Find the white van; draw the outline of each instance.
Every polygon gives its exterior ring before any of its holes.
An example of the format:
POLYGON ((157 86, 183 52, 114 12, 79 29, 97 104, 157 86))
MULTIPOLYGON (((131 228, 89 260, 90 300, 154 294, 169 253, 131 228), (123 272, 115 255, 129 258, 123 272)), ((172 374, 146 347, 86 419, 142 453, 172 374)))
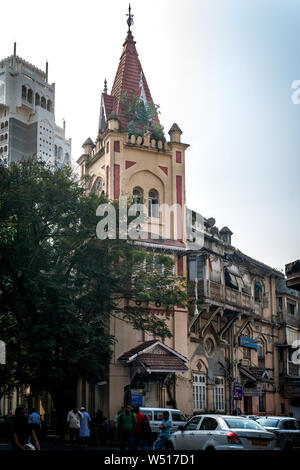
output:
POLYGON ((147 415, 149 418, 152 433, 158 434, 160 430, 159 427, 163 419, 163 414, 165 411, 169 413, 169 417, 172 423, 172 432, 177 431, 178 427, 183 425, 187 422, 187 418, 181 411, 176 409, 162 408, 140 407, 140 412, 147 415))

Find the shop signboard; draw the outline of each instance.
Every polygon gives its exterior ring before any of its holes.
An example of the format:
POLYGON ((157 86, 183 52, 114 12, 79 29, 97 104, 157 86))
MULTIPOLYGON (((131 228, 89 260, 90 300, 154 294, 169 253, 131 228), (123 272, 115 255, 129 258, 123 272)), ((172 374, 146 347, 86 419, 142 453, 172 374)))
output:
POLYGON ((243 393, 244 396, 259 396, 263 394, 263 392, 261 388, 244 388, 243 393))
POLYGON ((141 389, 131 389, 131 394, 130 392, 131 400, 131 406, 143 406, 143 390, 141 389))
POLYGON ((242 400, 242 385, 235 383, 237 384, 233 384, 233 399, 236 400, 242 400))

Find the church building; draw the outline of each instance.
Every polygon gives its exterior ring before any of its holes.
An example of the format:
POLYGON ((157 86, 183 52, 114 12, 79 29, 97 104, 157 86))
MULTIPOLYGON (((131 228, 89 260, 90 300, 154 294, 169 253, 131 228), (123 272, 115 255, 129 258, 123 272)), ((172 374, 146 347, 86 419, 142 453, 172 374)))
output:
MULTIPOLYGON (((169 130, 169 141, 165 138, 148 84, 137 52, 136 45, 131 29, 133 15, 129 8, 128 21, 128 31, 111 91, 108 93, 106 80, 101 99, 99 130, 96 140, 88 138, 83 145, 83 153, 77 161, 88 191, 105 194, 109 201, 125 196, 145 205, 149 227, 146 231, 147 235, 136 243, 159 253, 162 250, 174 259, 174 274, 185 275, 185 259, 182 254, 186 251, 184 222, 185 192, 185 151, 189 146, 181 141, 182 132, 176 123, 169 130), (174 208, 169 218, 164 219, 160 207, 174 208)), ((177 307, 167 312, 159 304, 149 306, 151 311, 164 318, 173 336, 163 343, 145 331, 137 331, 115 318, 111 320, 111 334, 117 338, 107 380, 98 384, 98 389, 92 392, 90 408, 101 409, 112 418, 126 400, 132 399, 133 395, 145 406, 176 407, 182 409, 191 395, 192 386, 187 376, 188 367, 187 362, 188 349, 187 344, 187 309, 177 307)), ((86 383, 79 383, 78 396, 88 399, 91 391, 86 383)))

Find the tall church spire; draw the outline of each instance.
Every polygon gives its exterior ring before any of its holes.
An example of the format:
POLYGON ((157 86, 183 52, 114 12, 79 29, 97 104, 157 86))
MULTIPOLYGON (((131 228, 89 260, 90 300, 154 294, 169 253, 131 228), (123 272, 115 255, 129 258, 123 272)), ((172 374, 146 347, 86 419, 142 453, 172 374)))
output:
MULTIPOLYGON (((110 94, 104 91, 102 98, 103 110, 101 111, 102 119, 100 117, 101 125, 99 128, 103 128, 103 116, 105 116, 106 121, 112 111, 116 112, 120 121, 123 131, 127 126, 128 118, 121 102, 121 98, 123 95, 132 96, 136 96, 143 100, 145 104, 148 102, 153 103, 152 97, 139 58, 136 48, 136 43, 132 34, 131 27, 133 23, 133 17, 130 4, 129 5, 127 24, 129 28, 127 34, 124 44, 118 67, 110 94)), ((159 119, 156 117, 152 119, 159 125, 159 119)))

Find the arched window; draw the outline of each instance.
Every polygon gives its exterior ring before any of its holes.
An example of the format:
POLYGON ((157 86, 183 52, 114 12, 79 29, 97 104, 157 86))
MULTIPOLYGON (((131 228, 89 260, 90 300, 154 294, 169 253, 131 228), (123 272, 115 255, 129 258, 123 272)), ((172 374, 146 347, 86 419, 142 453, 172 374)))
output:
POLYGON ((46 108, 46 100, 43 96, 41 99, 41 106, 42 108, 46 108))
POLYGON ((4 147, 4 152, 7 152, 7 146, 4 147))
POLYGON ((139 204, 143 204, 143 190, 139 187, 135 187, 133 190, 133 202, 139 204))
POLYGON ((63 150, 62 147, 59 147, 58 150, 58 158, 61 159, 62 159, 63 154, 63 150))
POLYGON ((258 367, 263 368, 265 367, 265 358, 264 345, 262 341, 258 339, 257 344, 258 362, 258 367))
POLYGON ((36 106, 40 106, 40 95, 37 93, 36 92, 35 99, 35 104, 36 106))
POLYGON ((33 97, 33 93, 31 89, 29 89, 27 95, 27 101, 30 103, 32 103, 33 97))
POLYGON ((98 177, 95 182, 92 188, 92 192, 98 195, 100 195, 102 193, 104 182, 102 178, 100 177, 98 177))
POLYGON ((5 122, 5 127, 8 127, 8 121, 5 122))
POLYGON ((55 155, 57 158, 58 152, 57 145, 55 145, 55 155))
POLYGON ((4 136, 4 140, 7 140, 8 136, 7 132, 4 136))
POLYGON ((47 109, 50 113, 52 110, 52 104, 51 100, 48 100, 47 103, 47 109))
POLYGON ((148 213, 149 217, 158 218, 159 218, 159 197, 158 193, 155 189, 151 189, 149 192, 148 201, 148 213))
POLYGON ((23 84, 22 89, 22 99, 26 99, 27 95, 27 90, 25 86, 23 84))
POLYGON ((254 286, 254 296, 255 302, 261 303, 262 302, 263 292, 263 284, 259 281, 256 280, 254 286))
POLYGON ((65 153, 64 163, 65 165, 69 164, 69 154, 67 153, 65 153))
POLYGON ((4 123, 2 121, 1 125, 1 129, 5 128, 4 127, 4 123))
POLYGON ((1 141, 5 140, 4 139, 3 133, 0 138, 1 141))

